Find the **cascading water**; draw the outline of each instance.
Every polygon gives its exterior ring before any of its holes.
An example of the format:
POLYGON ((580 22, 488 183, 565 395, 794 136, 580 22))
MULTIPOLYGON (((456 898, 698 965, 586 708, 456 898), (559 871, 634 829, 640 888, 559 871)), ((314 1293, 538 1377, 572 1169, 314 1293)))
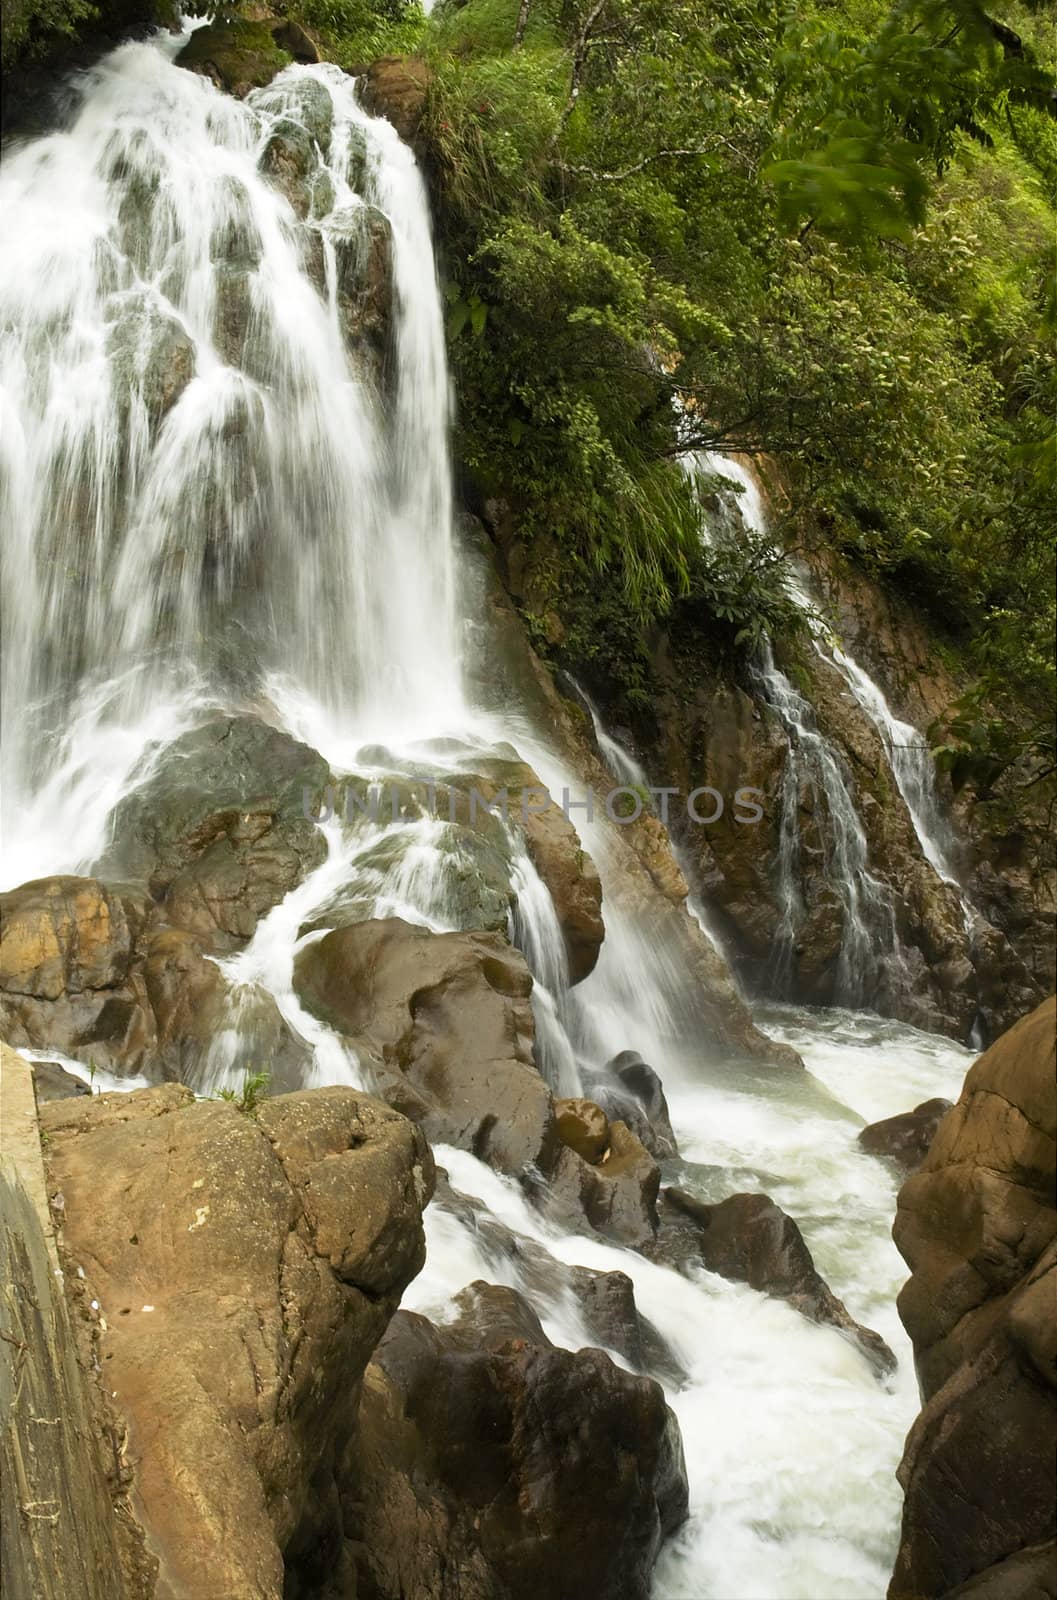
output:
MULTIPOLYGON (((331 67, 292 69, 241 105, 171 63, 178 41, 122 47, 83 78, 71 126, 12 155, 0 181, 8 266, 1 293, 6 620, 8 881, 82 866, 96 855, 111 806, 167 739, 217 708, 252 708, 307 739, 344 772, 422 775, 441 748, 450 767, 515 748, 556 794, 574 783, 537 729, 465 704, 447 446, 448 397, 440 309, 425 194, 412 157, 388 125, 364 116, 349 80, 331 67), (395 381, 385 397, 343 338, 342 316, 391 236, 395 381), (293 119, 318 152, 306 222, 258 168, 270 138, 293 119)), ((602 876, 608 933, 596 972, 570 991, 555 935, 554 906, 513 840, 514 929, 537 974, 542 1066, 561 1087, 630 1047, 658 1065, 687 1163, 679 1177, 707 1197, 764 1184, 797 1216, 828 1280, 901 1354, 896 1382, 880 1387, 860 1354, 834 1331, 808 1325, 788 1307, 703 1272, 687 1280, 630 1252, 545 1226, 518 1188, 461 1151, 441 1151, 454 1181, 561 1259, 628 1272, 642 1310, 670 1340, 689 1376, 670 1398, 681 1419, 692 1482, 692 1519, 657 1569, 658 1600, 876 1600, 884 1591, 899 1511, 893 1468, 916 1403, 911 1365, 893 1307, 902 1269, 888 1236, 895 1184, 885 1168, 855 1147, 860 1122, 957 1088, 966 1053, 892 1023, 790 1012, 774 1019, 810 1063, 810 1074, 705 1061, 694 1038, 692 985, 670 949, 625 904, 615 830, 581 815, 576 825, 602 876)), ((328 858, 262 920, 247 947, 220 963, 232 987, 231 1022, 196 1080, 203 1089, 231 1074, 242 1006, 253 993, 268 995, 309 1051, 308 1083, 359 1082, 365 1069, 345 1041, 302 1009, 293 988, 293 959, 336 896, 440 931, 460 925, 456 853, 444 819, 413 815, 391 823, 325 821, 328 858)), ((456 1217, 435 1207, 428 1215, 429 1259, 407 1302, 443 1319, 453 1292, 496 1269, 456 1217)), ((574 1309, 559 1296, 540 1307, 551 1336, 575 1347, 586 1338, 574 1309)))
MULTIPOLYGON (((838 1004, 871 1004, 902 961, 891 889, 870 871, 868 842, 839 752, 818 729, 813 709, 776 663, 770 642, 763 644, 752 671, 762 697, 776 712, 787 734, 788 750, 782 787, 777 862, 777 897, 781 912, 767 977, 768 990, 784 995, 793 972, 793 951, 805 910, 800 890, 801 846, 799 820, 802 788, 810 792, 812 809, 818 820, 824 875, 841 905, 843 932, 834 992, 838 1004)), ((725 519, 762 536, 766 533, 765 508, 757 479, 742 463, 709 454, 700 463, 709 473, 735 480, 740 492, 723 496, 725 519)))
POLYGON ((362 738, 418 726, 436 732, 459 700, 445 353, 424 188, 412 155, 388 124, 361 111, 351 81, 335 67, 295 69, 243 106, 170 63, 178 42, 120 48, 81 82, 82 106, 71 127, 11 156, 0 179, 8 266, 1 291, 5 553, 4 783, 15 869, 22 878, 35 847, 94 850, 81 825, 85 793, 118 791, 151 734, 186 717, 208 695, 249 700, 288 682, 328 711, 352 717, 362 738), (389 236, 395 304, 395 404, 386 418, 341 338, 335 306, 345 277, 389 236), (310 121, 321 156, 312 200, 321 213, 305 228, 257 164, 273 129, 291 116, 310 121), (312 283, 305 255, 318 242, 324 282, 312 283))

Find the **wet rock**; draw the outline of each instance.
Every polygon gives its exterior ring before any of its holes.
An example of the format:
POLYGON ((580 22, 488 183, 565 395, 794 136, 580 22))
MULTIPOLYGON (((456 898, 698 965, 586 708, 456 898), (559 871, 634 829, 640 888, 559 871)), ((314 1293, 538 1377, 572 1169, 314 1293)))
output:
POLYGON ((687 1191, 673 1187, 665 1190, 665 1201, 692 1221, 696 1229, 699 1260, 708 1270, 786 1301, 810 1321, 835 1327, 857 1345, 879 1377, 895 1371, 896 1359, 881 1336, 857 1323, 819 1275, 797 1223, 765 1194, 735 1194, 717 1205, 705 1204, 687 1191))
POLYGON ((325 85, 313 77, 300 76, 254 91, 248 100, 252 109, 265 117, 287 120, 300 125, 325 158, 330 154, 333 125, 333 102, 325 85))
POLYGON ((41 1108, 50 1186, 64 1195, 63 1259, 83 1267, 86 1278, 66 1273, 82 1317, 94 1323, 96 1356, 130 1439, 131 1502, 160 1563, 159 1590, 198 1595, 247 1595, 282 1600, 285 1558, 306 1542, 328 1545, 334 1577, 352 1576, 342 1539, 337 1484, 356 1424, 359 1386, 366 1363, 402 1292, 425 1258, 420 1212, 430 1193, 433 1166, 421 1133, 386 1107, 347 1088, 320 1089, 264 1103, 254 1119, 222 1103, 195 1103, 186 1087, 170 1086, 58 1103, 41 1108))
POLYGON ((195 934, 206 954, 228 953, 250 939, 259 919, 325 858, 326 848, 320 832, 304 813, 304 796, 317 797, 329 779, 326 763, 312 750, 253 717, 220 717, 176 739, 154 762, 151 776, 116 807, 110 823, 111 841, 98 866, 105 875, 146 881, 168 924, 195 934))
POLYGON ((907 1439, 899 1474, 905 1493, 901 1542, 890 1592, 892 1599, 1047 1593, 1028 1584, 1047 1568, 1042 1546, 1051 1545, 1056 1531, 1051 1466, 1057 1442, 1057 1337, 1053 1312, 1057 1276, 1057 1087, 1055 1083, 1055 1001, 1050 999, 1001 1037, 970 1069, 957 1104, 944 1120, 921 1167, 906 1180, 900 1192, 894 1237, 913 1274, 899 1297, 900 1316, 913 1340, 924 1406, 907 1439))
POLYGON ((641 1109, 648 1122, 652 1134, 651 1151, 659 1160, 678 1156, 678 1148, 661 1079, 654 1069, 632 1050, 620 1053, 607 1064, 606 1072, 616 1078, 641 1109))
POLYGON ((95 878, 59 877, 32 881, 0 897, 0 1024, 8 1041, 19 1048, 52 1049, 118 1072, 136 1071, 153 1048, 154 1026, 142 981, 134 962, 134 944, 150 908, 143 892, 114 890, 95 878))
POLYGON ((182 930, 165 928, 154 934, 145 946, 144 983, 156 1024, 156 1042, 152 1065, 166 1080, 183 1082, 200 1091, 211 1089, 217 1081, 238 1089, 241 1076, 264 1074, 271 1095, 301 1087, 312 1058, 310 1047, 292 1033, 270 994, 252 985, 233 986, 215 962, 206 958, 193 937, 182 930))
POLYGON ((888 1158, 906 1170, 914 1170, 924 1159, 941 1122, 953 1103, 939 1097, 919 1104, 913 1111, 881 1120, 864 1128, 858 1136, 858 1142, 868 1153, 888 1158))
POLYGON ((57 1100, 88 1096, 91 1092, 90 1087, 79 1078, 56 1063, 36 1061, 32 1065, 33 1086, 38 1106, 57 1100))
POLYGON ((312 204, 311 180, 318 169, 318 158, 313 139, 305 128, 291 119, 284 118, 275 123, 268 134, 258 162, 261 171, 286 198, 297 216, 303 220, 309 215, 312 204))
POLYGON ((558 1134, 561 1142, 591 1165, 600 1162, 609 1147, 610 1139, 609 1123, 605 1114, 595 1103, 585 1099, 557 1099, 554 1106, 558 1134))
POLYGON ((238 18, 230 21, 216 21, 194 31, 176 58, 176 64, 209 79, 216 87, 242 100, 253 90, 267 84, 291 61, 291 53, 279 44, 267 24, 238 18))
POLYGON ((656 1203, 660 1185, 660 1171, 651 1155, 625 1125, 618 1121, 609 1126, 610 1146, 602 1161, 592 1166, 571 1148, 562 1147, 544 1189, 536 1191, 539 1204, 555 1221, 575 1229, 583 1226, 583 1218, 596 1232, 621 1244, 638 1247, 654 1239, 657 1228, 656 1203))
POLYGON ((687 1488, 677 1424, 657 1384, 621 1371, 600 1351, 567 1352, 549 1345, 521 1297, 480 1284, 453 1329, 435 1327, 422 1317, 400 1311, 377 1351, 364 1386, 358 1467, 350 1530, 360 1553, 360 1591, 387 1600, 415 1592, 449 1600, 604 1594, 615 1600, 645 1600, 659 1544, 687 1515, 687 1488))
POLYGON ((532 1061, 533 1021, 529 1000, 532 980, 522 957, 496 933, 433 933, 393 918, 367 921, 333 931, 301 952, 295 967, 295 988, 307 1009, 347 1034, 389 1071, 383 1093, 420 1121, 430 1140, 465 1148, 503 1171, 518 1172, 535 1163, 546 1171, 553 1160, 556 1142, 551 1096, 532 1061))
POLYGON ((483 1203, 452 1188, 445 1172, 438 1170, 435 1204, 454 1215, 473 1232, 477 1244, 492 1265, 506 1273, 513 1269, 538 1315, 546 1315, 560 1295, 572 1296, 589 1339, 617 1352, 637 1370, 676 1385, 684 1381, 685 1371, 661 1334, 637 1308, 632 1280, 620 1271, 604 1272, 580 1266, 571 1266, 550 1255, 539 1243, 501 1223, 483 1203))
POLYGON ((350 352, 360 354, 371 364, 374 376, 379 376, 388 348, 391 329, 393 281, 391 224, 380 210, 367 204, 331 212, 322 225, 324 234, 333 243, 335 264, 337 306, 340 325, 350 352))
MULTIPOLYGON (((590 856, 582 848, 575 829, 562 809, 560 796, 547 800, 547 791, 531 768, 519 761, 492 760, 468 782, 485 801, 506 805, 508 817, 521 829, 529 856, 550 894, 564 939, 570 983, 576 984, 595 968, 605 935, 600 877, 590 856)), ((478 825, 486 828, 492 819, 484 811, 478 813, 478 825)))
POLYGON ((398 56, 380 58, 369 66, 361 82, 361 96, 364 107, 373 115, 387 117, 405 142, 416 145, 427 106, 433 72, 424 60, 398 56))
POLYGON ((157 427, 176 403, 194 375, 195 349, 193 340, 180 322, 146 299, 130 303, 126 297, 108 338, 108 347, 114 390, 124 402, 138 396, 153 427, 157 427))

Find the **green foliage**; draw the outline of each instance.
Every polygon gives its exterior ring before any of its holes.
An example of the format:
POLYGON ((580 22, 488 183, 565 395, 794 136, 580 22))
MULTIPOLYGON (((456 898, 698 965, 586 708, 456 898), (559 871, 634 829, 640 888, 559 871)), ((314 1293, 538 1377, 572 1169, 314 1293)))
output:
POLYGON ((40 59, 53 50, 57 41, 76 39, 89 23, 99 18, 99 8, 90 0, 7 0, 0 12, 0 57, 5 74, 18 65, 28 64, 40 59))
POLYGON ((698 508, 676 460, 681 447, 764 451, 777 461, 797 536, 822 539, 929 608, 950 637, 960 669, 1003 678, 1014 701, 1038 705, 1046 690, 1028 630, 1002 619, 1052 615, 1053 533, 1043 490, 1053 470, 1054 364, 1044 322, 1054 231, 1053 44, 1038 8, 964 0, 815 0, 791 17, 773 0, 608 0, 599 11, 585 1, 531 0, 523 42, 516 48, 517 0, 441 0, 422 39, 435 74, 429 114, 459 414, 457 446, 462 468, 481 493, 508 501, 538 566, 534 611, 562 618, 562 656, 588 672, 615 671, 630 703, 647 696, 649 627, 662 617, 694 615, 725 649, 751 652, 765 631, 777 637, 795 627, 772 557, 735 540, 700 547, 698 508))
POLYGON ((258 1071, 246 1070, 241 1090, 229 1087, 220 1089, 215 1098, 233 1105, 238 1110, 249 1117, 254 1115, 267 1094, 270 1075, 267 1071, 258 1071))

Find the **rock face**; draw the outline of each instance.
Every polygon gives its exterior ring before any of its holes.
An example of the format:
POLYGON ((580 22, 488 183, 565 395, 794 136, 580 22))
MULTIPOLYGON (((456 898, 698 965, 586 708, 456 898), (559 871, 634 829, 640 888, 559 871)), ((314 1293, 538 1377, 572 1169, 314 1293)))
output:
POLYGON ((943 1118, 952 1107, 952 1102, 939 1097, 919 1104, 913 1111, 896 1115, 865 1127, 858 1136, 858 1142, 866 1152, 889 1159, 907 1171, 913 1170, 923 1162, 943 1118))
POLYGON ((427 105, 432 72, 424 61, 406 57, 383 57, 372 63, 363 77, 361 91, 363 106, 373 115, 387 117, 404 141, 415 146, 427 105))
POLYGON ((476 1283, 462 1295, 458 1320, 440 1329, 413 1313, 397 1312, 367 1373, 361 1411, 358 1487, 352 1506, 352 1529, 361 1553, 360 1592, 377 1600, 400 1600, 411 1592, 443 1600, 539 1600, 540 1596, 606 1595, 607 1600, 647 1600, 651 1568, 661 1541, 687 1514, 687 1487, 678 1427, 657 1383, 621 1371, 599 1350, 569 1352, 549 1345, 530 1306, 513 1291, 476 1283))
POLYGON ((894 1371, 896 1359, 881 1336, 857 1323, 817 1272, 809 1250, 795 1221, 764 1194, 736 1194, 710 1207, 680 1188, 665 1189, 665 1202, 696 1224, 696 1247, 700 1260, 709 1270, 786 1301, 810 1321, 835 1327, 858 1346, 879 1377, 894 1371))
POLYGON ((318 60, 318 52, 305 53, 311 42, 299 26, 295 32, 281 24, 274 28, 262 22, 251 22, 237 18, 230 21, 216 21, 194 31, 176 59, 178 65, 207 78, 219 88, 239 98, 244 98, 255 88, 268 84, 292 59, 318 60))
POLYGON ((420 1132, 387 1107, 347 1088, 320 1089, 267 1101, 252 1118, 223 1103, 196 1103, 184 1087, 171 1085, 43 1107, 51 1192, 61 1194, 64 1260, 116 1409, 127 1425, 137 1514, 160 1565, 160 1593, 281 1598, 285 1562, 295 1573, 303 1552, 327 1544, 336 1575, 352 1567, 340 1533, 336 1486, 355 1429, 359 1380, 403 1289, 425 1259, 420 1215, 432 1189, 432 1161, 420 1132))
POLYGON ((522 957, 499 935, 485 932, 436 934, 391 917, 336 929, 302 951, 295 968, 295 988, 308 1010, 349 1035, 366 1056, 378 1063, 380 1089, 390 1102, 419 1122, 431 1141, 453 1144, 508 1172, 519 1172, 533 1163, 548 1169, 557 1146, 550 1092, 532 1062, 533 1022, 529 998, 533 982, 522 957))
POLYGON ((119 890, 94 879, 59 877, 29 883, 0 898, 0 1023, 12 1044, 59 1051, 121 1076, 139 1072, 201 1086, 212 1064, 230 1071, 267 1069, 273 1090, 299 1085, 309 1052, 285 1024, 271 996, 248 985, 235 991, 214 961, 207 960, 198 941, 185 931, 158 924, 167 910, 141 888, 119 890))
POLYGON ((922 1166, 903 1184, 893 1233, 913 1273, 899 1300, 900 1315, 914 1343, 924 1406, 907 1440, 899 1475, 905 1491, 902 1537, 889 1597, 894 1600, 923 1600, 956 1595, 1048 1595, 1054 1592, 1055 1509, 1051 1468, 1057 1440, 1057 1320, 1054 1316, 1057 1270, 1055 1003, 1052 998, 1007 1032, 971 1067, 958 1103, 943 1121, 922 1166))
POLYGON ((325 843, 305 810, 305 796, 312 805, 329 780, 328 766, 316 752, 252 716, 216 718, 169 744, 148 779, 119 804, 111 818, 111 842, 96 868, 104 877, 145 881, 169 924, 195 934, 207 952, 217 954, 233 951, 251 937, 258 920, 326 856, 325 843))

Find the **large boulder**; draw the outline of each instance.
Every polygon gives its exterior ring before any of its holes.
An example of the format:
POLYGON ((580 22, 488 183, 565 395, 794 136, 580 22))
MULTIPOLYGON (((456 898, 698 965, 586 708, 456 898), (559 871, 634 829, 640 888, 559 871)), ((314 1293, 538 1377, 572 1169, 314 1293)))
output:
POLYGON ((224 716, 182 735, 151 761, 148 777, 117 806, 110 820, 110 841, 96 869, 107 877, 146 882, 168 923, 194 934, 208 954, 223 954, 238 948, 252 936, 258 921, 327 856, 325 842, 307 811, 328 784, 328 766, 315 751, 251 716, 224 716))
POLYGON ((414 146, 420 143, 419 136, 427 106, 433 72, 425 61, 409 57, 380 57, 369 66, 361 81, 360 93, 363 105, 372 115, 382 116, 391 122, 404 141, 414 146))
POLYGON ((924 1406, 907 1440, 899 1475, 905 1494, 902 1534, 890 1599, 1053 1594, 1055 1513, 1051 1466, 1057 1442, 1057 1342, 1054 1306, 1057 1287, 1057 1089, 1055 1085, 1055 1002, 1052 998, 1002 1036, 969 1070, 959 1102, 943 1121, 922 1166, 902 1185, 893 1235, 913 1274, 899 1298, 900 1315, 913 1341, 924 1406))
POLYGON ((532 979, 522 957, 499 934, 479 932, 437 934, 392 918, 358 923, 332 931, 303 950, 295 964, 295 989, 308 1010, 352 1038, 364 1056, 377 1063, 377 1084, 386 1099, 420 1122, 430 1140, 467 1149, 505 1172, 519 1172, 534 1164, 548 1169, 556 1146, 551 1092, 533 1064, 532 979))
MULTIPOLYGON (((176 58, 176 64, 208 79, 218 88, 240 98, 246 98, 253 90, 268 84, 293 58, 292 43, 297 47, 298 41, 279 25, 279 37, 267 23, 230 16, 194 30, 176 58)), ((298 35, 308 38, 299 27, 298 35)))
POLYGON ((335 1575, 352 1569, 341 1535, 337 1485, 355 1428, 361 1375, 401 1293, 425 1260, 421 1214, 432 1187, 432 1161, 421 1133, 388 1108, 348 1088, 320 1089, 265 1102, 253 1118, 222 1102, 195 1102, 186 1087, 170 1086, 54 1103, 40 1109, 53 1207, 63 1220, 62 1250, 68 1285, 107 1393, 135 1510, 160 1565, 159 1592, 282 1600, 285 1564, 295 1571, 301 1549, 329 1542, 335 1575))
POLYGON ((141 974, 135 965, 135 943, 149 912, 149 898, 141 892, 116 890, 95 879, 63 876, 29 882, 0 897, 0 1022, 5 1038, 15 1046, 57 1050, 116 1071, 138 1071, 154 1047, 154 1025, 141 974))
POLYGON ((855 1321, 816 1270, 812 1256, 795 1221, 765 1194, 751 1193, 733 1195, 716 1205, 707 1205, 685 1190, 673 1186, 665 1190, 665 1202, 693 1223, 698 1260, 710 1271, 786 1301, 810 1321, 835 1327, 859 1348, 878 1376, 885 1376, 895 1370, 896 1359, 882 1337, 855 1321))
POLYGON ((595 1594, 614 1600, 647 1600, 652 1566, 662 1541, 686 1516, 688 1494, 678 1426, 656 1382, 624 1372, 599 1350, 568 1351, 551 1346, 530 1307, 514 1292, 476 1283, 460 1300, 460 1316, 442 1329, 407 1311, 397 1313, 368 1370, 361 1411, 360 1456, 350 1530, 360 1549, 360 1591, 379 1600, 400 1600, 412 1592, 445 1600, 533 1600, 595 1594))
POLYGON ((907 1171, 913 1170, 923 1161, 943 1118, 952 1107, 952 1102, 941 1098, 934 1098, 920 1104, 912 1111, 896 1115, 869 1125, 860 1132, 857 1143, 867 1152, 890 1160, 907 1171))

